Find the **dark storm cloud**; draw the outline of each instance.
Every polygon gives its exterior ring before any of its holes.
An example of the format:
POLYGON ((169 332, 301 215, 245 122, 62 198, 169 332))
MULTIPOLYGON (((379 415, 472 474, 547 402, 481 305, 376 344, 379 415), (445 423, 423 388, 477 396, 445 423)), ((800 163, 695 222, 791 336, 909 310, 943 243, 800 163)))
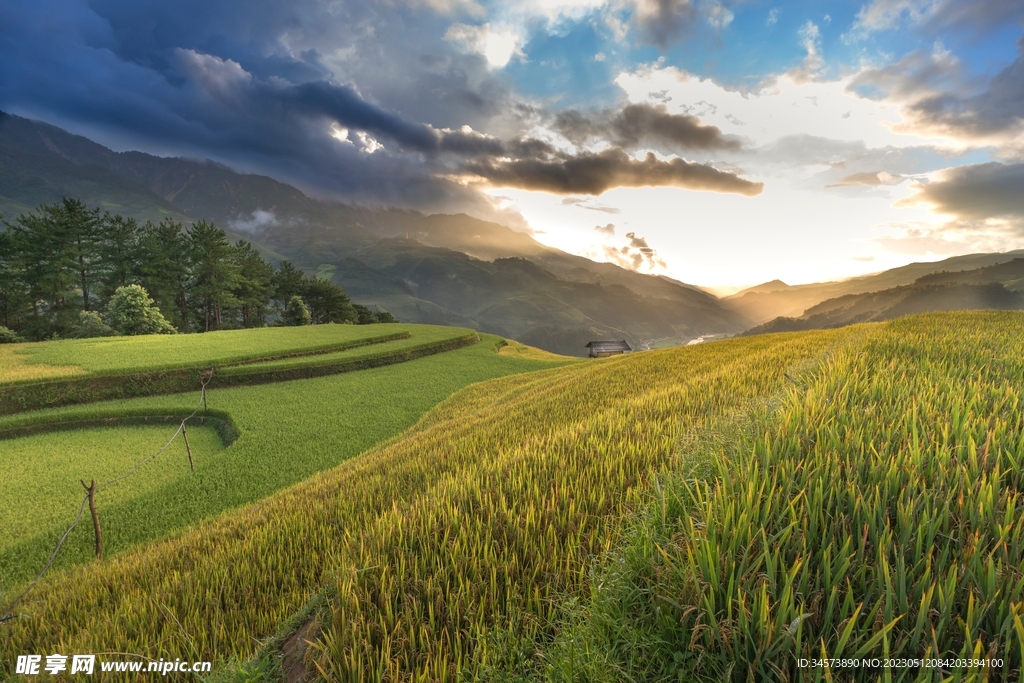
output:
POLYGON ((680 159, 633 159, 625 151, 646 144, 667 149, 734 149, 737 144, 693 117, 669 114, 664 108, 633 104, 590 122, 604 127, 594 138, 608 147, 603 151, 566 152, 520 131, 551 117, 512 97, 501 76, 491 73, 483 56, 461 53, 439 38, 452 20, 423 9, 439 3, 456 13, 460 3, 428 2, 416 5, 349 0, 329 4, 313 0, 235 2, 188 0, 173 4, 154 0, 41 0, 31 3, 0 3, 0 108, 67 127, 116 148, 211 159, 243 171, 269 174, 315 193, 341 199, 440 210, 491 206, 473 185, 452 181, 470 175, 501 185, 563 193, 599 194, 611 188, 664 185, 754 195, 763 187, 739 176, 680 159))
POLYGON ((702 124, 697 117, 670 113, 664 105, 630 104, 618 110, 606 110, 587 115, 577 110, 561 111, 554 119, 553 127, 567 139, 579 146, 593 139, 607 139, 619 146, 633 150, 646 146, 669 152, 678 152, 688 150, 740 150, 740 141, 724 135, 716 126, 702 124))
POLYGON ((566 154, 544 158, 504 160, 497 159, 467 163, 465 168, 496 185, 561 194, 584 194, 597 195, 616 187, 674 186, 694 190, 706 190, 756 196, 763 190, 763 183, 749 181, 733 174, 720 171, 708 165, 688 162, 680 158, 661 161, 651 152, 642 160, 636 160, 619 148, 611 148, 599 153, 584 152, 573 155, 566 154))
POLYGON ((982 220, 992 218, 1012 219, 1024 226, 1024 163, 1010 164, 992 162, 956 167, 942 172, 937 179, 918 187, 916 194, 904 200, 900 204, 910 205, 923 202, 932 205, 935 211, 965 220, 982 220))
POLYGON ((433 129, 427 125, 411 122, 366 101, 349 86, 339 86, 320 81, 280 89, 268 88, 263 90, 263 95, 272 100, 270 105, 294 103, 298 111, 313 117, 327 117, 344 126, 372 133, 395 141, 404 148, 419 151, 436 151, 440 147, 441 136, 433 129))
MULTIPOLYGON (((448 48, 442 42, 405 29, 401 7, 357 0, 328 4, 313 1, 236 3, 186 0, 182 3, 44 0, 34 3, 0 3, 0 108, 55 123, 114 147, 218 160, 241 170, 264 172, 318 193, 345 199, 423 206, 479 201, 475 192, 437 177, 434 158, 441 153, 473 154, 496 151, 496 140, 462 130, 460 126, 490 121, 495 107, 511 113, 505 117, 513 121, 519 110, 480 59, 452 53, 420 59, 448 48), (350 145, 331 138, 334 126, 350 129, 350 145), (365 133, 385 147, 363 146, 355 133, 365 133)), ((417 27, 443 26, 448 19, 417 16, 417 27)))
POLYGON ((1018 57, 990 80, 977 82, 966 75, 961 64, 947 55, 915 52, 884 68, 866 69, 850 83, 849 90, 861 96, 879 100, 889 99, 900 104, 904 120, 903 128, 910 132, 935 133, 952 137, 968 142, 989 139, 997 144, 1010 143, 1024 127, 1024 45, 1024 35, 1018 41, 1018 57))

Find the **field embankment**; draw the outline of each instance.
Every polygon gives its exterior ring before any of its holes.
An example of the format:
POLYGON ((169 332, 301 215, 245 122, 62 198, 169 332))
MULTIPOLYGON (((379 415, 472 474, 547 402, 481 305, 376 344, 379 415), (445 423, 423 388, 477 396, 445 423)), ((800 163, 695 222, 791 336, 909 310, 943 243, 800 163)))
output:
POLYGON ((200 335, 125 337, 11 345, 12 350, 0 351, 5 374, 0 386, 0 415, 58 406, 197 390, 204 382, 209 389, 324 376, 402 362, 476 343, 479 338, 473 330, 447 327, 391 324, 378 326, 319 325, 306 336, 293 332, 299 328, 265 328, 249 330, 241 336, 235 331, 200 335), (208 346, 198 337, 213 336, 208 346))

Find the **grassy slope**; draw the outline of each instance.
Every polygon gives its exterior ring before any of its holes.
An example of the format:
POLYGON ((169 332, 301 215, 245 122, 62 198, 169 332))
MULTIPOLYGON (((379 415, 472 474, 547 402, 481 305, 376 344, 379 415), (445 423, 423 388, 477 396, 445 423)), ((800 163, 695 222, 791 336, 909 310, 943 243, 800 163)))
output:
MULTIPOLYGON (((319 640, 318 660, 334 679, 369 680, 379 673, 449 677, 473 655, 486 661, 488 650, 476 648, 490 630, 503 623, 540 638, 560 594, 583 587, 592 557, 608 548, 622 515, 635 503, 653 471, 672 460, 681 434, 719 412, 736 409, 755 397, 775 391, 789 367, 817 354, 839 336, 834 332, 795 337, 744 340, 586 363, 475 385, 445 402, 400 439, 238 512, 167 541, 134 550, 96 566, 53 576, 40 589, 26 612, 48 618, 25 618, 12 625, 0 662, 11 660, 9 654, 41 647, 78 651, 125 651, 172 657, 245 657, 324 584, 337 591, 332 617, 319 640)), ((295 448, 284 424, 260 430, 261 451, 294 453, 295 448)), ((319 403, 293 415, 324 426, 336 421, 319 403)), ((381 387, 362 395, 380 400, 383 412, 397 389, 381 387)), ((316 396, 312 381, 292 384, 296 394, 316 396)), ((453 353, 421 360, 443 364, 453 353)))
MULTIPOLYGON (((986 670, 960 666, 942 667, 957 680, 1019 680, 1024 654, 1024 527, 1020 522, 1024 508, 1024 419, 1021 412, 1023 315, 984 313, 920 317, 873 328, 862 343, 838 355, 789 394, 778 408, 709 449, 688 451, 685 459, 711 465, 703 477, 684 476, 686 466, 640 514, 627 537, 597 572, 596 588, 586 601, 570 609, 558 640, 528 665, 504 672, 504 680, 671 681, 776 680, 827 680, 825 668, 798 670, 797 657, 1000 658, 1003 664, 986 670)), ((937 669, 902 666, 889 669, 833 671, 857 680, 934 681, 937 669)))
MULTIPOLYGON (((42 537, 48 550, 55 542, 53 535, 56 529, 63 530, 76 515, 84 493, 79 479, 103 482, 131 469, 143 454, 154 453, 165 444, 176 426, 111 427, 40 434, 3 442, 4 495, 0 499, 0 528, 5 529, 0 541, 0 588, 12 578, 21 578, 41 568, 46 558, 37 552, 24 552, 42 537), (13 555, 12 548, 22 551, 13 555)), ((187 452, 183 441, 178 438, 167 451, 133 478, 131 486, 112 487, 104 491, 100 500, 102 513, 120 504, 139 501, 159 491, 167 482, 187 479, 187 452)), ((214 428, 197 426, 188 430, 189 443, 195 458, 201 461, 222 456, 224 445, 214 428)), ((161 522, 156 516, 142 515, 136 520, 141 528, 137 530, 119 525, 107 528, 107 554, 130 545, 133 535, 152 536, 154 531, 143 526, 161 522)), ((91 559, 88 540, 92 537, 91 525, 83 525, 62 558, 62 564, 78 563, 91 559)))
POLYGON ((226 364, 296 353, 320 351, 389 335, 406 332, 434 337, 453 333, 452 329, 413 325, 389 324, 368 326, 336 325, 321 325, 302 327, 271 327, 247 330, 234 330, 188 335, 149 335, 134 337, 115 337, 8 345, 0 349, 0 367, 3 371, 3 382, 60 376, 75 376, 83 374, 118 374, 226 364))
MULTIPOLYGON (((108 562, 51 578, 30 607, 47 619, 25 619, 12 626, 0 663, 19 652, 119 650, 171 657, 245 656, 309 595, 326 585, 326 607, 305 637, 314 642, 307 658, 332 680, 454 680, 457 675, 558 675, 557 664, 575 680, 647 679, 796 679, 796 654, 924 654, 964 652, 1004 657, 1003 679, 1015 681, 1024 653, 1021 500, 1022 419, 1019 405, 1023 315, 1009 313, 930 316, 869 327, 737 340, 597 361, 475 385, 446 401, 399 439, 240 512, 108 562), (608 574, 601 557, 622 563, 631 631, 587 633, 608 574), (716 454, 704 441, 725 415, 752 413, 749 431, 694 473, 694 453, 716 454), (592 652, 553 639, 573 636, 564 598, 585 595, 593 587, 598 598, 585 606, 575 631, 592 652), (679 474, 671 489, 649 486, 658 470, 679 474), (625 669, 623 652, 648 669, 625 669)), ((917 670, 889 672, 911 679, 917 670)))
MULTIPOLYGON (((273 371, 304 367, 316 367, 334 365, 353 359, 379 355, 389 355, 393 352, 415 348, 457 338, 473 332, 469 329, 440 326, 412 325, 395 325, 398 331, 408 329, 412 333, 409 338, 382 341, 363 346, 313 355, 254 362, 218 370, 218 375, 244 375, 266 371, 273 371)), ((386 330, 394 325, 373 325, 386 330)))
MULTIPOLYGON (((477 345, 397 365, 316 379, 210 391, 209 409, 231 419, 241 435, 229 449, 212 458, 197 454, 195 475, 190 473, 186 460, 173 456, 164 458, 169 469, 159 487, 139 482, 134 478, 116 486, 130 492, 100 498, 99 505, 110 555, 145 540, 154 539, 232 507, 255 501, 324 469, 330 468, 412 425, 427 409, 467 384, 494 377, 551 366, 551 361, 511 358, 494 353, 496 337, 487 337, 477 345)), ((179 394, 48 410, 0 418, 0 429, 33 423, 136 414, 189 414, 195 407, 197 394, 179 394)), ((0 541, 0 580, 9 587, 25 580, 41 567, 63 529, 63 523, 46 524, 32 537, 0 541)), ((91 530, 84 524, 69 541, 68 551, 60 556, 57 566, 66 566, 89 557, 91 530)), ((75 485, 80 477, 101 479, 102 462, 94 469, 90 465, 63 476, 75 485)), ((4 441, 4 468, 14 461, 6 446, 4 441)), ((74 504, 61 496, 55 499, 58 505, 74 504)), ((46 437, 59 444, 66 434, 46 437)), ((38 470, 23 463, 19 466, 38 474, 38 470)), ((138 450, 138 458, 149 452, 138 450)))

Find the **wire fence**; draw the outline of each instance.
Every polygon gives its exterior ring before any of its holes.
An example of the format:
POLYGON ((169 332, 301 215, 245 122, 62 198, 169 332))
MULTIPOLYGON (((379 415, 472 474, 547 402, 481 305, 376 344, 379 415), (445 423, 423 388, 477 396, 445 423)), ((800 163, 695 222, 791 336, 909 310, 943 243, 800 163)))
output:
MULTIPOLYGON (((96 486, 93 480, 93 487, 86 487, 87 493, 83 496, 78 513, 73 521, 64 532, 43 568, 21 594, 14 599, 0 618, 0 625, 17 617, 13 612, 15 608, 32 590, 51 567, 64 543, 81 520, 91 497, 95 500, 96 493, 128 478, 135 474, 146 464, 165 452, 179 436, 185 434, 185 423, 197 415, 201 408, 207 409, 206 387, 213 375, 212 370, 200 374, 200 397, 194 410, 180 421, 178 427, 165 444, 157 451, 137 462, 134 467, 126 472, 96 486)), ((97 556, 99 553, 99 534, 97 521, 97 556)), ((189 447, 190 467, 192 464, 192 455, 189 447)), ((185 444, 188 448, 187 436, 185 444)))

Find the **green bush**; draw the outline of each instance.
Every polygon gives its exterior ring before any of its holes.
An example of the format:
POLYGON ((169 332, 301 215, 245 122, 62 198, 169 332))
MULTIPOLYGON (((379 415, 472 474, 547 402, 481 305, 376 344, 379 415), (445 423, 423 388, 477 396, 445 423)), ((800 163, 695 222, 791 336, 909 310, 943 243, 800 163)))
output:
POLYGON ((111 336, 115 334, 115 330, 105 323, 103 319, 99 313, 94 311, 81 311, 75 324, 72 329, 71 336, 75 338, 89 338, 111 336))
POLYGON ((4 326, 0 326, 0 344, 15 343, 23 342, 25 340, 16 334, 16 333, 4 326))
POLYGON ((145 289, 138 284, 118 287, 108 304, 107 311, 110 324, 117 332, 123 335, 174 334, 175 329, 165 318, 145 289))
POLYGON ((289 326, 296 326, 309 325, 311 322, 311 316, 309 310, 301 296, 293 295, 289 300, 285 308, 282 318, 283 324, 289 326))

